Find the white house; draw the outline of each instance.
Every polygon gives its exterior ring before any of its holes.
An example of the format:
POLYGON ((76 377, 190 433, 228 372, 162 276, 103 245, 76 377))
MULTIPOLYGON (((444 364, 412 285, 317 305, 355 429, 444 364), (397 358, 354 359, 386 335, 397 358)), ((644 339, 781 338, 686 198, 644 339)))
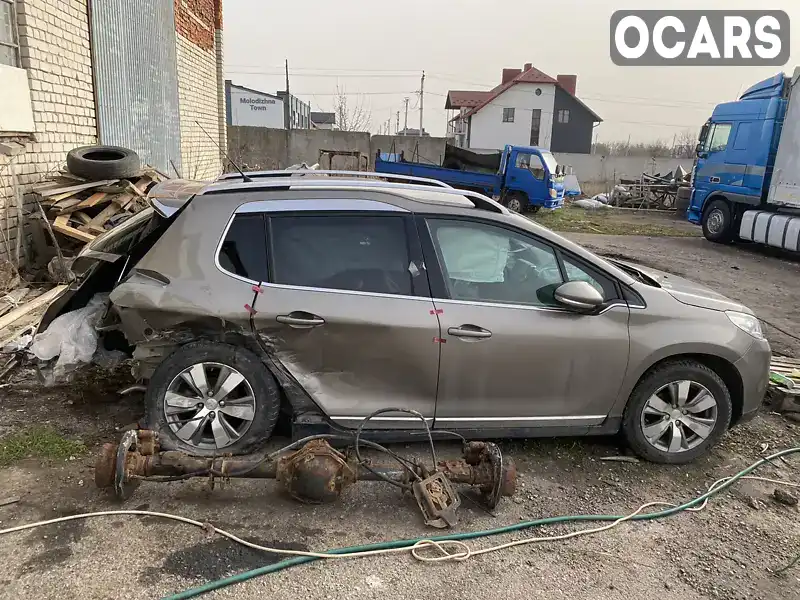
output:
POLYGON ((523 146, 536 146, 560 152, 590 153, 593 128, 602 119, 576 97, 577 75, 563 75, 553 78, 527 63, 523 69, 503 69, 501 84, 490 91, 449 91, 445 109, 460 111, 451 119, 448 134, 458 146, 469 148, 500 149, 509 144, 523 146))

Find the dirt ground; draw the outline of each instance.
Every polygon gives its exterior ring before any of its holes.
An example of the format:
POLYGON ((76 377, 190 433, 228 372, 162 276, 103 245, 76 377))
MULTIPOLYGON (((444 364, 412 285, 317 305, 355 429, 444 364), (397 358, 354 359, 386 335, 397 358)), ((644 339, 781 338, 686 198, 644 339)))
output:
MULTIPOLYGON (((406 555, 311 563, 208 594, 212 598, 359 598, 412 599, 458 597, 608 599, 800 599, 800 564, 780 575, 770 573, 800 555, 800 511, 772 500, 773 484, 746 480, 714 500, 705 511, 647 523, 627 523, 601 534, 559 542, 531 545, 446 564, 423 564, 406 555)), ((210 493, 204 481, 142 484, 132 499, 121 505, 94 488, 92 464, 99 443, 119 438, 115 429, 138 419, 140 397, 118 398, 114 392, 129 381, 123 371, 112 375, 96 374, 71 386, 44 390, 24 374, 0 392, 0 439, 32 424, 53 427, 68 438, 82 440, 87 452, 58 460, 25 459, 0 470, 0 500, 17 495, 21 501, 0 508, 0 528, 81 512, 128 508, 175 513, 212 524, 271 547, 318 550, 394 539, 436 535, 423 525, 412 500, 385 484, 365 483, 351 487, 337 504, 310 507, 292 502, 270 481, 235 481, 210 493)), ((0 536, 0 598, 155 598, 276 561, 279 557, 245 549, 197 528, 154 518, 113 516, 75 522, 0 536)), ((800 428, 765 409, 756 421, 731 431, 708 456, 684 467, 605 462, 600 457, 625 453, 615 438, 500 442, 504 452, 515 460, 522 476, 516 497, 502 501, 494 516, 464 502, 457 531, 484 529, 560 514, 626 514, 655 499, 679 504, 703 492, 718 478, 735 473, 768 452, 799 445, 800 428)), ((691 233, 682 237, 647 237, 571 233, 567 236, 602 254, 628 259, 703 282, 750 306, 760 316, 791 333, 800 333, 800 316, 793 300, 800 295, 800 261, 759 248, 713 245, 691 233)), ((553 526, 469 543, 475 549, 535 535, 552 535, 590 526, 553 526)), ((758 476, 800 482, 800 456, 762 468, 758 476)), ((775 329, 766 328, 775 351, 800 357, 800 344, 775 329)), ((396 451, 424 457, 423 445, 393 445, 396 451)), ((458 456, 457 444, 437 444, 441 456, 458 456)))

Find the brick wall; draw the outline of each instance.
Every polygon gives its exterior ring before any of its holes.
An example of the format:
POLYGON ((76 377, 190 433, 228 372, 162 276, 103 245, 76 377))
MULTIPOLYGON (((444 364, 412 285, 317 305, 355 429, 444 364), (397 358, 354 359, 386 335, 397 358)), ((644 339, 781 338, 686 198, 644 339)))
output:
POLYGON ((194 179, 209 179, 218 176, 222 171, 223 166, 218 145, 224 148, 224 113, 224 100, 220 109, 220 83, 218 73, 218 60, 222 60, 221 35, 215 37, 215 29, 221 26, 221 0, 175 0, 175 15, 177 46, 177 60, 181 139, 182 177, 194 179))
MULTIPOLYGON (((25 193, 29 186, 63 165, 68 151, 77 146, 95 143, 97 139, 87 11, 87 0, 16 0, 21 61, 28 74, 35 127, 35 135, 13 138, 25 145, 25 151, 12 158, 0 155, 0 257, 8 258, 8 248, 15 256, 17 211, 12 185, 11 169, 13 168, 21 194, 25 193), (3 238, 8 238, 9 248, 3 238)), ((36 206, 26 205, 23 212, 30 213, 36 206)))

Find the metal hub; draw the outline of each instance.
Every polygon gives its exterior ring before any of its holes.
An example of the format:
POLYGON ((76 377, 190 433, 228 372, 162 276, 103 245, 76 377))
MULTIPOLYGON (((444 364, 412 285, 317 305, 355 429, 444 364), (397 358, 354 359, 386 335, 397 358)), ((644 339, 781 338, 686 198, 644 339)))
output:
POLYGON ((707 229, 712 233, 716 234, 721 232, 724 228, 725 220, 725 216, 721 209, 713 209, 709 214, 707 220, 707 229))
POLYGON ((515 197, 513 197, 508 200, 507 204, 507 208, 511 211, 516 212, 521 212, 522 204, 520 200, 515 197))
POLYGON ((718 412, 718 406, 716 400, 709 390, 697 382, 683 380, 670 383, 661 387, 647 401, 641 415, 640 423, 644 437, 651 445, 659 450, 672 453, 682 452, 693 449, 703 443, 711 434, 716 424, 718 412))
POLYGON ((190 366, 175 377, 169 385, 163 401, 164 414, 171 430, 185 443, 203 450, 221 449, 236 443, 247 431, 253 422, 256 407, 253 389, 243 375, 232 367, 218 363, 205 362, 190 366))

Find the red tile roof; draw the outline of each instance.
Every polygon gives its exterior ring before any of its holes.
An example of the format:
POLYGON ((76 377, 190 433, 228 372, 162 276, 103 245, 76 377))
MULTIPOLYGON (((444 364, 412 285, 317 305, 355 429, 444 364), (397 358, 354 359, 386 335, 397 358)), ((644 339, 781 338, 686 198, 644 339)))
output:
MULTIPOLYGON (((471 109, 466 112, 465 117, 475 114, 508 89, 519 83, 542 84, 550 84, 557 85, 569 93, 580 102, 575 95, 560 82, 534 67, 530 67, 509 81, 498 86, 488 92, 451 91, 448 95, 446 108, 456 108, 465 107, 471 109), (469 98, 470 103, 455 104, 455 98, 469 98)), ((598 116, 582 102, 580 103, 585 107, 599 120, 598 116)))
POLYGON ((458 109, 463 107, 470 108, 476 107, 492 95, 492 91, 465 91, 451 90, 448 94, 445 109, 458 109))
POLYGON ((544 84, 549 84, 558 85, 558 81, 532 66, 508 82, 494 88, 482 102, 467 112, 466 116, 474 114, 490 103, 494 99, 510 88, 519 83, 544 84))

